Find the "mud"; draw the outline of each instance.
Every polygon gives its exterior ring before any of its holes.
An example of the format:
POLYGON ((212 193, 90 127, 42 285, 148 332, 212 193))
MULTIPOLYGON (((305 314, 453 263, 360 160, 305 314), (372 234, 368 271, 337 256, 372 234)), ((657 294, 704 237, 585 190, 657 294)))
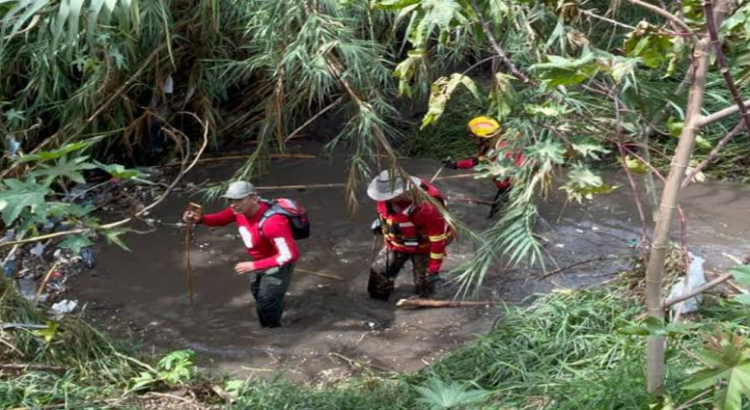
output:
MULTIPOLYGON (((338 379, 367 368, 383 371, 412 371, 423 367, 488 330, 501 311, 494 307, 410 310, 396 309, 394 301, 412 295, 409 267, 399 276, 395 298, 388 302, 370 300, 365 289, 373 238, 368 228, 375 215, 372 202, 365 198, 355 215, 348 217, 342 189, 274 190, 263 193, 268 197, 293 197, 308 207, 313 223, 313 237, 298 243, 303 254, 297 268, 342 277, 343 282, 297 271, 287 296, 283 328, 269 330, 258 327, 247 278, 233 273, 234 264, 245 257, 235 226, 198 229, 192 258, 195 278, 195 307, 190 307, 186 289, 182 231, 175 226, 189 198, 182 194, 174 195, 151 216, 165 223, 154 233, 126 237, 132 253, 104 244, 98 248, 97 268, 72 280, 73 295, 87 304, 84 314, 114 335, 134 337, 148 352, 188 348, 196 351, 204 366, 244 376, 251 374, 268 377, 280 372, 293 380, 338 379)), ((478 298, 517 304, 558 287, 580 287, 603 282, 627 265, 624 258, 637 251, 630 245, 640 239, 640 222, 624 178, 614 172, 607 177, 624 186, 583 207, 566 205, 563 191, 555 191, 541 209, 540 233, 553 263, 547 262, 548 270, 605 255, 619 255, 624 257, 584 264, 543 281, 532 280, 526 271, 495 269, 478 298)), ((750 226, 750 191, 737 185, 715 183, 690 188, 684 198, 691 250, 707 258, 707 267, 720 270, 732 263, 723 254, 743 255, 750 226)), ((344 182, 345 157, 329 162, 306 159, 276 159, 270 173, 257 181, 259 186, 344 182)), ((494 193, 488 181, 465 178, 438 181, 438 186, 451 197, 491 200, 494 193)), ((456 216, 476 230, 485 226, 488 207, 481 205, 452 201, 449 206, 456 216)), ((238 162, 200 167, 190 178, 194 181, 219 181, 230 176, 238 162)), ((446 265, 448 269, 472 257, 473 248, 467 240, 451 244, 446 265)), ((440 166, 436 160, 410 160, 409 169, 415 175, 429 179, 440 166)), ((220 210, 221 203, 207 204, 208 210, 220 210)), ((445 170, 440 176, 456 175, 462 172, 445 170)))

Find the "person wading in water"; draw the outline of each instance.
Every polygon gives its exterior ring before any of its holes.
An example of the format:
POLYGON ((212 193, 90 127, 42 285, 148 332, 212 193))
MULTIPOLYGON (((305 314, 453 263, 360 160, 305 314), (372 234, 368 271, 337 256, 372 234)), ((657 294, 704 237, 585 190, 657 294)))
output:
POLYGON ((200 211, 187 210, 183 216, 184 221, 210 226, 223 226, 235 222, 248 254, 253 261, 240 262, 235 265, 236 274, 249 274, 251 292, 256 301, 256 309, 259 321, 262 327, 272 328, 281 326, 281 321, 283 310, 283 300, 290 283, 294 269, 294 264, 300 256, 289 220, 281 213, 275 211, 274 203, 263 200, 258 196, 255 188, 250 182, 232 182, 222 197, 230 200, 230 206, 217 213, 202 215, 200 211))
MULTIPOLYGON (((480 116, 471 120, 468 125, 469 132, 478 150, 477 156, 472 157, 460 160, 455 160, 447 159, 443 161, 444 167, 451 169, 471 169, 483 162, 494 162, 502 158, 506 158, 512 160, 514 166, 519 167, 523 164, 525 158, 522 153, 512 153, 506 150, 506 142, 501 140, 494 145, 494 150, 491 145, 494 139, 500 133, 500 125, 496 120, 484 116, 480 116)), ((508 197, 511 187, 511 181, 509 177, 505 179, 494 181, 497 191, 492 203, 489 218, 494 217, 504 201, 508 197)))
POLYGON ((395 280, 405 263, 411 259, 413 267, 414 292, 421 297, 430 297, 441 280, 439 273, 451 232, 450 228, 437 207, 429 202, 414 203, 412 189, 420 189, 437 201, 444 204, 444 197, 435 187, 425 181, 415 177, 409 177, 405 186, 403 179, 383 170, 370 184, 367 191, 369 197, 377 202, 378 219, 373 222, 372 229, 375 234, 382 233, 384 237, 384 246, 372 263, 368 285, 368 291, 372 299, 388 300, 393 292, 395 280))

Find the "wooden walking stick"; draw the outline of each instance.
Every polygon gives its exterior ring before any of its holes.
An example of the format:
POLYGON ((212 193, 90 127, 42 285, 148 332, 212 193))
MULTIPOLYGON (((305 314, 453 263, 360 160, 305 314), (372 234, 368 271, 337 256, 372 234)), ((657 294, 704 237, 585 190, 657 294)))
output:
POLYGON ((432 183, 436 180, 441 173, 444 168, 444 166, 441 166, 433 176, 430 180, 429 182, 432 183))
MULTIPOLYGON (((189 291, 190 305, 192 308, 194 305, 194 287, 190 255, 192 236, 192 229, 194 224, 192 221, 188 221, 185 230, 185 238, 184 242, 185 246, 185 253, 186 271, 188 291, 189 291)), ((193 203, 189 203, 188 207, 188 211, 191 211, 200 215, 203 206, 193 203)))

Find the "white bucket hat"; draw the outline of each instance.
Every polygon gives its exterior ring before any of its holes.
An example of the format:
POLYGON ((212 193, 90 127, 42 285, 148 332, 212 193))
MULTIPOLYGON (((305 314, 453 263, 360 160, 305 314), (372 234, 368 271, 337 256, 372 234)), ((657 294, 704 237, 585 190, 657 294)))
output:
POLYGON ((257 191, 253 184, 245 181, 237 181, 232 183, 231 183, 222 198, 232 199, 237 200, 242 199, 251 195, 256 195, 257 191))
POLYGON ((388 170, 384 170, 375 178, 370 183, 367 190, 368 196, 375 201, 387 201, 395 198, 405 192, 405 191, 421 184, 421 179, 413 176, 409 176, 410 182, 405 188, 403 179, 397 176, 392 177, 388 170))

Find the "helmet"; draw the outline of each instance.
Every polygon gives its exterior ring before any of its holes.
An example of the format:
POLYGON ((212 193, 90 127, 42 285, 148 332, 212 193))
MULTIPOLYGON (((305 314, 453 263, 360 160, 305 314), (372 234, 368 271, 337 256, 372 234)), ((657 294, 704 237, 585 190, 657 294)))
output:
POLYGON ((479 138, 490 138, 494 136, 500 129, 500 124, 495 120, 489 117, 484 116, 480 116, 473 119, 469 122, 468 126, 473 135, 479 138))

